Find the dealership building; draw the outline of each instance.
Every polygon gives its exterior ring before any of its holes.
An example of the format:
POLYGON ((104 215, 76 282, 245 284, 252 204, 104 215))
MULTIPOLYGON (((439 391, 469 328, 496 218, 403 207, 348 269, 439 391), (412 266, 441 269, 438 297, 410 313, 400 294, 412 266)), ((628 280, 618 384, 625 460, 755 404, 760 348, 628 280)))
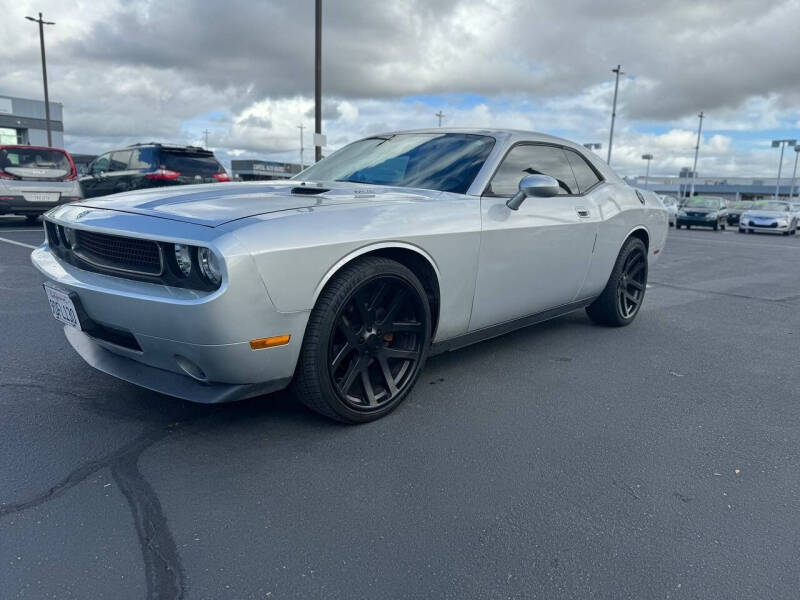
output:
MULTIPOLYGON (((776 190, 777 178, 761 177, 702 177, 698 175, 695 180, 694 194, 720 197, 734 201, 753 201, 774 198, 776 190)), ((625 179, 629 184, 639 188, 648 189, 660 194, 676 197, 688 197, 691 191, 692 183, 691 171, 686 170, 676 177, 639 177, 625 179)), ((792 172, 791 166, 787 177, 781 177, 778 192, 779 200, 789 200, 791 189, 796 200, 800 191, 800 172, 793 189, 791 176, 792 172)))
POLYGON ((232 160, 231 164, 232 178, 240 180, 265 180, 286 179, 300 172, 300 165, 291 163, 284 163, 272 161, 252 160, 232 160))
MULTIPOLYGON (((0 95, 0 144, 18 144, 42 146, 48 146, 47 137, 44 101, 0 95)), ((62 104, 50 101, 50 125, 53 147, 64 148, 62 104)))

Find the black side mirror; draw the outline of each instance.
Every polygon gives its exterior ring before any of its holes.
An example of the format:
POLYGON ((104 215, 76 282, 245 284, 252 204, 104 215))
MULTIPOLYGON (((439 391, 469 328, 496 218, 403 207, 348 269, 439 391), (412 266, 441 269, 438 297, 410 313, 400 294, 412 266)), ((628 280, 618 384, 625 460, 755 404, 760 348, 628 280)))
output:
POLYGON ((523 201, 528 197, 551 197, 556 196, 560 193, 561 189, 557 180, 551 176, 543 175, 528 175, 521 179, 519 185, 519 191, 511 198, 506 203, 507 207, 513 210, 518 210, 523 201))

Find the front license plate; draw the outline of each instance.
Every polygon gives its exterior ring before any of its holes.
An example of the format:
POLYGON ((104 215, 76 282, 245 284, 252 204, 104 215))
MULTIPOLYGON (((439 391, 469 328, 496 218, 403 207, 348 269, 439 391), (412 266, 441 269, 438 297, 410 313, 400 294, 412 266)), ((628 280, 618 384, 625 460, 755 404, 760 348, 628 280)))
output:
POLYGON ((61 193, 55 192, 23 192, 24 198, 29 202, 58 202, 61 193))
POLYGON ((52 313, 55 319, 67 325, 80 330, 82 329, 74 303, 67 293, 48 284, 43 284, 46 293, 48 298, 52 313))

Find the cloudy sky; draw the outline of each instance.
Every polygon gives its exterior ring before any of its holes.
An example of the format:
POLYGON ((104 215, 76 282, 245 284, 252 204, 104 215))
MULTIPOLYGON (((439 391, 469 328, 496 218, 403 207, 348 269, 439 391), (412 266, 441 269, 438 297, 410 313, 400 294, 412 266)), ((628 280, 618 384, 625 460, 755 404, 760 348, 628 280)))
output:
MULTIPOLYGON (((323 0, 323 125, 329 152, 364 135, 385 130, 436 126, 435 112, 443 110, 447 127, 510 127, 546 132, 583 142, 601 142, 606 152, 615 65, 623 65, 612 165, 625 175, 643 174, 642 153, 655 154, 651 173, 670 175, 691 164, 699 110, 705 113, 699 175, 774 175, 779 157, 769 140, 800 135, 800 0, 479 0, 323 0)), ((50 96, 64 105, 65 142, 69 151, 97 153, 139 140, 202 144, 204 130, 209 129, 209 144, 226 165, 234 157, 299 161, 299 123, 306 125, 306 146, 313 142, 313 0, 102 2, 59 0, 0 0, 0 94, 36 98, 42 95, 37 26, 23 19, 40 11, 57 25, 46 28, 50 96)))

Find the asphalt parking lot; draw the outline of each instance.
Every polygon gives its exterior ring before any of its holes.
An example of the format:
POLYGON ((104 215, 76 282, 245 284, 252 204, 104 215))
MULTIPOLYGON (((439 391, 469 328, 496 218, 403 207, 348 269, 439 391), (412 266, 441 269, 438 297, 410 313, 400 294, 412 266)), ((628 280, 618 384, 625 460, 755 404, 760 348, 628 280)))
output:
POLYGON ((205 408, 147 392, 92 370, 70 349, 50 312, 26 246, 38 244, 43 234, 22 221, 2 219, 0 231, 0 598, 797 598, 800 575, 800 238, 704 231, 671 231, 662 259, 652 270, 643 311, 631 327, 613 330, 592 325, 580 312, 431 360, 411 398, 388 418, 365 426, 342 426, 319 418, 281 394, 231 405, 205 408))

